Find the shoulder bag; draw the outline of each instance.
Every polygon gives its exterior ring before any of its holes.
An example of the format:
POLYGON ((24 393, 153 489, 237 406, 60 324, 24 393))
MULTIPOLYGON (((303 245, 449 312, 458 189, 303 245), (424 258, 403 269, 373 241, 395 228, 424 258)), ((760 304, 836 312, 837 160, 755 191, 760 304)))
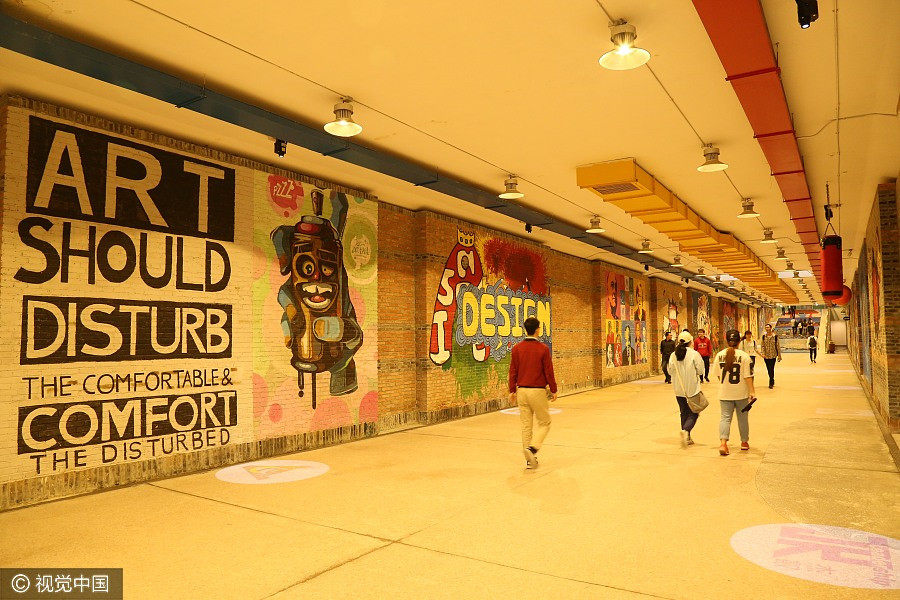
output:
MULTIPOLYGON (((687 403, 691 411, 698 414, 708 407, 709 403, 702 390, 695 395, 686 397, 687 403)), ((676 360, 675 371, 681 383, 682 388, 686 393, 686 388, 683 377, 681 374, 681 370, 677 363, 682 361, 678 361, 676 360)))

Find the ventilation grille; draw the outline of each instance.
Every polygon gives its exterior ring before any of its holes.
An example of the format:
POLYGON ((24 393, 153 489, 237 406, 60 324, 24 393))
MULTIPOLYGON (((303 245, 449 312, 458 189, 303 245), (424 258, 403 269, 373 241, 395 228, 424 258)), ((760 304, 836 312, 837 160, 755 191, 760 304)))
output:
POLYGON ((635 184, 629 183, 616 183, 612 184, 602 184, 593 186, 593 189, 598 193, 602 195, 609 195, 619 193, 634 191, 640 189, 635 184))

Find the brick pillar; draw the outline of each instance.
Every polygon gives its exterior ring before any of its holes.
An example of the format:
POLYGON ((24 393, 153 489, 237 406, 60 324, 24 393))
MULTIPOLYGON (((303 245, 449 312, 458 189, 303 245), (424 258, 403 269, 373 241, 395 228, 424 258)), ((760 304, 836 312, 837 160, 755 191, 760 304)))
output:
POLYGON ((879 337, 884 341, 887 366, 886 370, 887 382, 886 406, 879 407, 894 431, 900 429, 900 223, 898 217, 900 210, 897 197, 897 182, 878 185, 876 200, 880 217, 881 264, 882 268, 880 279, 882 287, 881 300, 881 315, 875 315, 882 319, 883 334, 879 337))

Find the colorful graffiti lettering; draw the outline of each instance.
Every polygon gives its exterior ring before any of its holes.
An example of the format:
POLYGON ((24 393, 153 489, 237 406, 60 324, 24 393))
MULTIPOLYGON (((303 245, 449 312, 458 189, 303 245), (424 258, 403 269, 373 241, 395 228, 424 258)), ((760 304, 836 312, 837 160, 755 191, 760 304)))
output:
POLYGON ((483 288, 464 283, 459 286, 457 296, 458 309, 454 326, 456 345, 484 346, 489 349, 487 353, 497 361, 503 360, 511 346, 525 338, 525 333, 522 325, 528 317, 536 317, 541 324, 537 334, 538 339, 549 345, 551 344, 550 332, 551 328, 550 298, 521 290, 515 291, 507 287, 502 279, 494 284, 483 288))
POLYGON ((474 246, 475 234, 458 231, 457 243, 448 255, 436 296, 431 332, 429 356, 434 364, 442 365, 450 359, 452 351, 453 328, 457 306, 456 300, 458 287, 464 283, 479 285, 483 278, 481 259, 474 246))

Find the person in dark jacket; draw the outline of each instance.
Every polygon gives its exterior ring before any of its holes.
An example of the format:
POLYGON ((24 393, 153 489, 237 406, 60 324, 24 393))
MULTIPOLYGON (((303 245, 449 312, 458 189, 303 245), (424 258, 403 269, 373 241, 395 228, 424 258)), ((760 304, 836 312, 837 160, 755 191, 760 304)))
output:
POLYGON ((668 368, 669 361, 671 354, 676 350, 676 343, 672 338, 672 331, 665 331, 665 339, 660 344, 660 352, 662 365, 662 369, 665 375, 665 383, 671 383, 672 381, 668 368))

